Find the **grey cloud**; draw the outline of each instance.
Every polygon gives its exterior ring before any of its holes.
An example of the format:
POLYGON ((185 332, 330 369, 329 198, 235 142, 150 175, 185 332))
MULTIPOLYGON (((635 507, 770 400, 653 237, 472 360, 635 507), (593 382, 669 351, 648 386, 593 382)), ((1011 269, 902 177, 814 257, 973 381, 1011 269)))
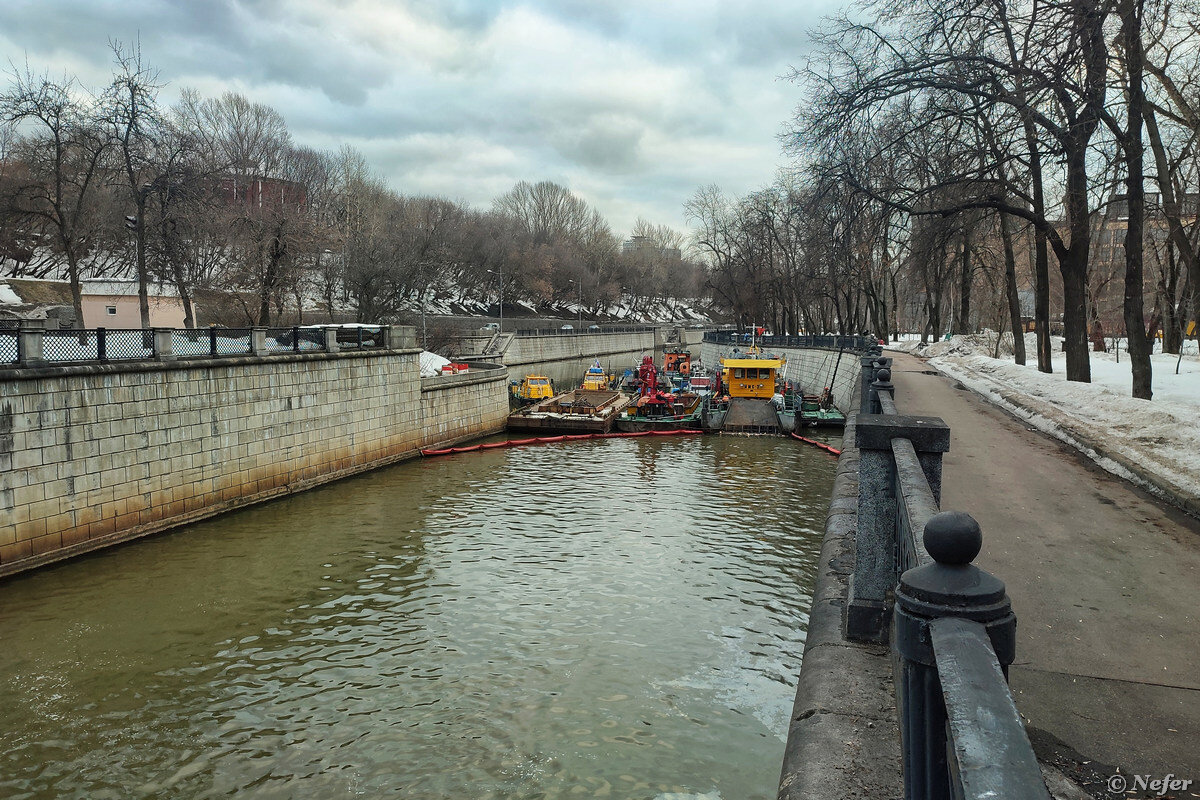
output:
POLYGON ((643 135, 642 126, 635 120, 627 116, 605 114, 592 116, 577 127, 556 129, 549 138, 556 150, 570 161, 604 172, 620 174, 635 172, 643 165, 640 145, 643 135))
MULTIPOLYGON (((707 5, 675 0, 520 0, 521 14, 537 14, 593 50, 576 63, 509 60, 515 53, 491 51, 488 43, 499 19, 519 5, 507 0, 395 1, 432 30, 433 40, 418 54, 385 40, 355 41, 354 27, 337 24, 355 11, 349 0, 135 0, 103 4, 86 0, 11 1, 0 6, 0 41, 17 62, 27 50, 33 67, 86 64, 95 83, 107 83, 111 63, 105 40, 112 35, 129 42, 140 32, 144 55, 175 86, 197 84, 210 94, 226 86, 273 105, 286 117, 297 141, 335 149, 343 141, 357 145, 398 188, 465 198, 481 206, 520 179, 576 181, 619 229, 640 214, 671 224, 682 224, 682 204, 699 185, 715 182, 741 193, 771 180, 780 156, 772 139, 787 115, 786 95, 795 88, 775 81, 788 65, 801 59, 807 42, 804 31, 833 6, 793 7, 763 0, 707 5), (679 83, 670 95, 647 86, 623 87, 590 78, 584 69, 629 66, 599 63, 608 52, 615 59, 633 59, 679 83), (543 72, 521 71, 511 64, 531 64, 543 72)), ((509 27, 506 47, 522 46, 509 27)), ((544 42, 529 41, 529 52, 538 54, 544 42)))

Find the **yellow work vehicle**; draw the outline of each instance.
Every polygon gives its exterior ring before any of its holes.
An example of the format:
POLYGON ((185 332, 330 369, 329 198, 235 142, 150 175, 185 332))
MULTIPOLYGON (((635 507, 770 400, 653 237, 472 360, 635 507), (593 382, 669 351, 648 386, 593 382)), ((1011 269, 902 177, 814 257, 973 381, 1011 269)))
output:
POLYGON ((526 375, 520 383, 513 382, 510 386, 510 397, 513 403, 519 406, 523 406, 537 401, 554 397, 554 390, 552 380, 542 375, 526 375))

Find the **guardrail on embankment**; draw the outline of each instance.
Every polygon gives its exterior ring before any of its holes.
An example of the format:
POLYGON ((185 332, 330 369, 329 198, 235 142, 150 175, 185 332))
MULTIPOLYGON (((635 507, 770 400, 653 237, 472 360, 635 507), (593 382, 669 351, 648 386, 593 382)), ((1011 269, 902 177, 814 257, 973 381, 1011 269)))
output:
POLYGON ((656 330, 656 326, 645 325, 641 326, 604 326, 594 325, 585 330, 571 326, 561 328, 517 329, 514 333, 519 337, 595 335, 617 333, 651 332, 656 330))
POLYGON ((979 525, 966 513, 940 510, 942 454, 949 449, 950 430, 940 418, 899 415, 888 360, 877 348, 863 355, 859 413, 851 418, 835 484, 779 796, 788 800, 836 796, 857 786, 894 796, 894 763, 899 760, 905 800, 1008 798, 1049 800, 1041 772, 1007 684, 1007 668, 1015 658, 1015 619, 1002 581, 971 564, 983 543, 979 525), (875 731, 876 723, 899 727, 900 749, 896 753, 893 733, 875 731), (896 711, 879 679, 890 670, 896 711))
POLYGON ((108 363, 118 361, 169 360, 184 358, 214 358, 251 355, 258 356, 320 352, 332 353, 345 350, 386 349, 392 347, 390 326, 321 327, 168 329, 164 328, 138 329, 0 329, 0 365, 26 366, 56 364, 108 363))
POLYGON ((877 344, 877 340, 865 336, 817 335, 773 335, 753 336, 749 333, 739 333, 731 331, 709 331, 704 334, 703 342, 721 345, 754 344, 769 348, 787 348, 802 349, 807 348, 858 351, 865 351, 877 344))

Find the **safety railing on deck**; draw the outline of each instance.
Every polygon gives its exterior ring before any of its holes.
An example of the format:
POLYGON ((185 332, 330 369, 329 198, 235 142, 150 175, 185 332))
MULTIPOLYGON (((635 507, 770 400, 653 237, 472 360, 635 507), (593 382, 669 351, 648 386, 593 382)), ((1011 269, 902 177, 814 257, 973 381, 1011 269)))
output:
POLYGON ((77 364, 240 356, 266 356, 291 353, 312 352, 332 353, 346 350, 387 349, 391 347, 392 332, 390 326, 331 326, 326 327, 166 329, 0 329, 0 366, 44 366, 48 364, 77 364))
POLYGON ((709 331, 704 334, 703 342, 721 345, 745 345, 756 344, 766 348, 821 349, 830 349, 856 351, 865 351, 876 344, 876 340, 864 336, 812 335, 791 336, 787 335, 775 335, 753 336, 749 333, 739 333, 731 331, 709 331))
POLYGON ((888 359, 876 348, 863 356, 860 412, 855 419, 855 443, 859 451, 859 495, 855 561, 844 620, 846 638, 891 643, 901 738, 905 800, 981 800, 985 798, 1050 798, 1007 683, 1007 668, 1015 658, 1015 620, 1003 582, 971 563, 980 550, 983 536, 976 521, 964 512, 940 511, 942 453, 949 450, 949 429, 940 418, 898 415, 888 359))

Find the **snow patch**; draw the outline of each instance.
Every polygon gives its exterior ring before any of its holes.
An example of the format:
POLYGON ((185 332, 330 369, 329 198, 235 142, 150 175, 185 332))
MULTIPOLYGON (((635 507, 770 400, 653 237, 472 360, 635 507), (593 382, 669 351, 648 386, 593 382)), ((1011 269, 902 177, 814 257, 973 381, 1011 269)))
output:
POLYGON ((451 364, 450 360, 430 351, 423 351, 420 355, 419 360, 421 377, 433 377, 439 375, 442 367, 451 364))
POLYGON ((996 336, 985 332, 920 346, 916 341, 893 343, 892 348, 928 356, 930 365, 997 405, 1005 408, 1041 431, 1073 446, 1108 472, 1138 484, 1161 496, 1173 491, 1186 496, 1200 497, 1200 428, 1194 424, 1200 409, 1200 361, 1193 355, 1156 354, 1152 356, 1154 400, 1133 399, 1130 363, 1127 352, 1090 353, 1092 383, 1069 382, 1065 378, 1065 360, 1059 337, 1054 337, 1053 373, 1038 372, 1032 333, 1027 338, 1028 364, 1021 366, 1003 358, 993 358, 996 336), (1141 478, 1121 463, 1137 464, 1141 478), (1109 454, 1097 452, 1089 440, 1109 454), (1144 478, 1152 475, 1154 486, 1144 478))

